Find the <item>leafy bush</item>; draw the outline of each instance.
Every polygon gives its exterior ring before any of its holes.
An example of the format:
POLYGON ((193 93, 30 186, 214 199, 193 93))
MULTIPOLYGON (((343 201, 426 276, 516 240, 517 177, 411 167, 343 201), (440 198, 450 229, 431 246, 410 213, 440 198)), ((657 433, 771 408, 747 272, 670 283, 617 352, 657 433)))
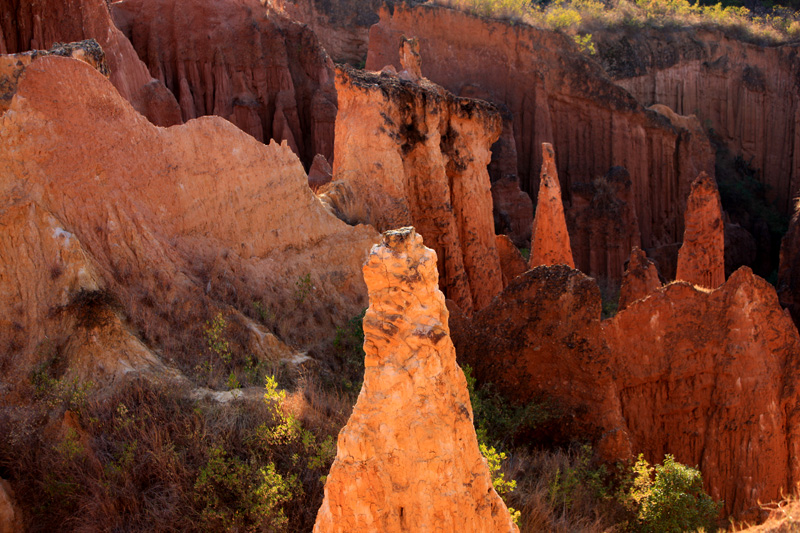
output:
POLYGON ((573 36, 573 40, 581 51, 589 55, 596 55, 597 51, 594 43, 591 34, 578 34, 573 36))
MULTIPOLYGON (((540 423, 550 419, 553 415, 553 410, 542 404, 532 402, 524 406, 512 406, 490 383, 478 388, 470 366, 465 365, 463 369, 473 410, 473 418, 480 450, 487 462, 494 488, 508 506, 508 497, 516 488, 517 484, 516 480, 506 478, 503 466, 508 458, 508 454, 497 446, 509 439, 513 439, 522 429, 532 429, 540 423)), ((509 506, 509 511, 515 523, 519 524, 521 512, 509 506)))
POLYGON ((143 378, 135 379, 101 395, 89 390, 87 400, 71 403, 76 409, 64 414, 65 404, 59 401, 50 407, 50 393, 34 396, 31 384, 31 408, 0 408, 0 475, 12 482, 25 513, 25 531, 60 531, 78 524, 83 530, 156 531, 167 525, 174 531, 311 531, 323 494, 323 479, 335 454, 335 437, 349 414, 349 403, 308 381, 301 381, 299 390, 290 394, 280 389, 272 378, 266 391, 270 401, 259 401, 247 398, 223 404, 194 397, 191 387, 173 382, 153 383, 143 378))
POLYGON ((510 443, 520 434, 534 429, 542 424, 560 416, 559 410, 549 402, 545 401, 528 403, 523 405, 514 405, 497 390, 492 383, 485 383, 478 387, 472 369, 469 365, 465 365, 463 369, 467 383, 474 415, 474 422, 479 440, 497 445, 506 445, 510 443))
POLYGON ((281 506, 292 499, 299 487, 295 475, 285 478, 278 473, 273 463, 268 463, 262 467, 252 463, 246 463, 237 457, 229 457, 222 447, 214 447, 210 450, 208 463, 201 469, 194 487, 195 499, 202 508, 201 515, 201 523, 206 530, 235 532, 244 531, 285 531, 289 522, 281 506))
POLYGON ((556 30, 564 30, 579 26, 582 20, 580 13, 575 9, 571 7, 563 5, 556 5, 545 12, 544 20, 547 27, 556 30))
POLYGON ((707 531, 716 531, 716 520, 722 505, 716 502, 704 491, 701 473, 695 468, 688 467, 674 460, 673 455, 666 455, 663 464, 651 467, 641 454, 632 469, 633 480, 626 494, 622 494, 622 499, 636 514, 635 530, 645 533, 677 533, 696 530, 703 528, 707 531))

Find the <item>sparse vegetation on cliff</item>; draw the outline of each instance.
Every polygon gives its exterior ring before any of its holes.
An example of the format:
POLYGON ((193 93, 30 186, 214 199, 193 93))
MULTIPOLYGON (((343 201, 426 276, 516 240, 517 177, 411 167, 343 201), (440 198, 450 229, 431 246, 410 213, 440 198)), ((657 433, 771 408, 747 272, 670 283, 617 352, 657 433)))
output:
POLYGON ((579 48, 586 53, 592 54, 596 52, 592 39, 592 32, 606 29, 619 28, 635 30, 647 27, 656 28, 715 28, 731 33, 744 40, 768 44, 784 42, 800 39, 800 12, 778 5, 763 6, 757 11, 735 5, 691 3, 687 0, 614 0, 610 2, 602 2, 595 0, 569 0, 530 2, 523 0, 434 0, 435 3, 458 8, 483 17, 525 23, 564 32, 572 36, 579 48))
POLYGON ((292 394, 278 388, 276 380, 269 380, 264 401, 252 395, 231 403, 191 398, 191 390, 173 383, 156 384, 140 379, 122 385, 110 395, 89 394, 80 401, 51 402, 54 393, 42 394, 29 409, 0 411, 0 476, 13 481, 19 501, 37 502, 26 506, 26 531, 93 530, 155 531, 167 524, 176 531, 265 531, 264 524, 270 524, 270 531, 310 531, 322 498, 323 481, 335 453, 335 436, 349 414, 350 402, 334 392, 321 390, 310 378, 302 379, 292 394))

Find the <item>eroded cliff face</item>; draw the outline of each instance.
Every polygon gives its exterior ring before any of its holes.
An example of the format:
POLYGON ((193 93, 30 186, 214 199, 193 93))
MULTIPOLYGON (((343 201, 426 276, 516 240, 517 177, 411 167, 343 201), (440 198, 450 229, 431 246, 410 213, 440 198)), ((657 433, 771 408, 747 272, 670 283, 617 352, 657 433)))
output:
POLYGON ((676 280, 687 281, 697 286, 713 289, 719 287, 725 280, 724 227, 720 197, 714 179, 703 172, 692 184, 692 191, 687 204, 685 229, 683 242, 678 254, 676 280))
POLYGON ((634 447, 652 461, 661 460, 667 452, 684 464, 698 464, 712 498, 724 500, 726 513, 737 513, 781 497, 781 491, 800 480, 797 462, 793 459, 800 450, 800 435, 798 431, 798 393, 796 381, 800 351, 800 337, 790 319, 781 309, 773 287, 743 266, 720 288, 709 293, 679 281, 633 303, 603 325, 603 336, 612 353, 617 393, 634 447))
POLYGON ((368 287, 370 304, 364 319, 366 366, 363 385, 349 422, 339 434, 336 457, 326 482, 324 500, 313 531, 318 532, 374 531, 383 532, 438 530, 488 532, 518 531, 506 507, 493 488, 487 465, 480 453, 472 421, 472 411, 465 378, 458 364, 450 337, 444 295, 438 289, 437 259, 433 250, 426 248, 413 227, 386 232, 381 243, 373 248, 364 267, 364 277, 368 287))
POLYGON ((0 479, 0 533, 14 533, 22 530, 22 516, 21 511, 17 506, 14 500, 14 492, 10 485, 7 481, 0 479))
POLYGON ((333 78, 333 64, 310 29, 264 6, 257 0, 205 0, 188 5, 174 0, 124 0, 113 4, 114 19, 130 40, 152 75, 163 82, 176 97, 184 120, 212 114, 224 117, 260 141, 286 141, 308 168, 317 153, 332 161, 334 124, 336 116, 336 95, 333 78))
POLYGON ((552 438, 568 442, 572 435, 581 435, 597 443, 600 453, 608 460, 626 459, 631 452, 612 377, 610 354, 601 337, 601 294, 593 279, 565 265, 536 267, 516 277, 490 305, 475 314, 471 320, 463 318, 452 325, 453 339, 460 360, 473 368, 478 379, 492 383, 508 397, 520 402, 551 400, 565 413, 564 419, 556 422, 556 427, 543 429, 552 433, 552 438))
POLYGON ((327 2, 323 0, 281 0, 272 2, 290 17, 307 25, 317 34, 323 47, 335 62, 346 62, 354 66, 362 65, 367 53, 370 27, 379 20, 377 13, 379 7, 385 3, 383 0, 340 0, 336 2, 327 2))
POLYGON ((629 263, 623 276, 618 304, 619 312, 629 306, 632 302, 646 297, 657 289, 662 285, 659 279, 658 273, 655 265, 640 248, 636 247, 632 251, 629 263))
MULTIPOLYGON (((714 291, 678 281, 661 288, 654 265, 636 248, 624 281, 619 313, 611 319, 600 322, 601 296, 595 281, 566 266, 539 266, 514 278, 492 303, 471 318, 455 315, 451 326, 459 357, 474 367, 477 379, 492 383, 511 398, 520 402, 551 400, 565 410, 562 418, 541 429, 557 440, 579 435, 592 439, 600 456, 613 461, 641 452, 652 462, 660 462, 667 452, 684 464, 699 465, 713 498, 725 501, 725 512, 737 514, 756 507, 758 502, 781 498, 781 488, 795 485, 800 471, 794 458, 800 450, 800 432, 797 428, 800 399, 796 378, 800 360, 800 335, 788 315, 781 309, 774 288, 743 266, 714 291)), ((708 202, 719 204, 706 175, 697 180, 686 227, 700 230, 701 239, 688 239, 696 254, 690 260, 701 267, 701 285, 713 288, 704 253, 716 259, 716 274, 722 272, 722 223, 708 224, 708 202)))
POLYGON ((367 295, 359 272, 364 256, 378 235, 370 227, 350 227, 330 215, 310 190, 300 162, 287 145, 263 145, 222 119, 208 118, 170 128, 156 128, 136 112, 101 74, 78 60, 49 56, 36 59, 21 73, 15 99, 0 119, 0 194, 4 216, 16 231, 2 234, 2 264, 11 266, 2 273, 3 313, 0 336, 10 359, 29 357, 48 332, 47 313, 73 303, 81 308, 80 294, 109 293, 119 309, 114 316, 124 317, 145 343, 176 359, 200 349, 203 324, 217 312, 224 312, 237 331, 237 342, 258 358, 282 358, 293 353, 265 327, 245 318, 238 310, 252 311, 254 301, 276 314, 269 327, 283 338, 300 346, 310 346, 329 336, 337 324, 362 309, 367 295), (302 299, 296 294, 302 281, 302 299))
POLYGON ((724 142, 733 154, 740 155, 759 171, 759 178, 768 188, 768 193, 783 213, 789 213, 800 184, 800 86, 797 81, 800 74, 800 47, 796 44, 765 47, 732 39, 717 31, 675 31, 641 31, 635 34, 596 34, 599 57, 611 76, 645 105, 663 104, 680 114, 694 114, 724 142))
MULTIPOLYGON (((691 182, 702 169, 713 175, 714 167, 713 152, 687 148, 695 142, 709 143, 662 114, 644 108, 626 91, 610 82, 599 65, 581 55, 569 39, 556 33, 529 27, 482 20, 459 11, 428 5, 382 11, 381 21, 371 29, 367 68, 376 69, 398 62, 397 48, 401 35, 418 37, 423 63, 422 74, 457 94, 477 88, 490 95, 491 100, 505 105, 513 115, 513 137, 516 143, 517 169, 523 190, 534 196, 538 189, 536 174, 542 163, 539 146, 544 142, 551 142, 558 151, 558 173, 569 212, 572 203, 571 190, 575 184, 590 183, 616 165, 624 166, 630 174, 634 201, 643 246, 650 247, 681 241, 683 231, 683 210, 691 182), (712 153, 712 158, 706 160, 704 153, 712 153)), ((588 266, 579 262, 577 267, 588 270, 588 266)))
POLYGON ((543 159, 536 210, 532 226, 529 264, 531 268, 541 265, 553 265, 562 264, 574 268, 573 257, 563 209, 562 196, 555 161, 555 156, 552 145, 544 142, 542 146, 543 159))
POLYGON ((132 103, 135 109, 150 119, 154 124, 165 126, 180 123, 181 119, 176 100, 162 84, 152 78, 127 39, 117 28, 112 20, 107 2, 103 0, 80 0, 72 2, 50 1, 35 2, 14 0, 1 0, 0 8, 0 54, 12 54, 35 50, 47 50, 56 43, 64 43, 95 39, 104 50, 110 71, 110 79, 122 96, 132 103))
POLYGON ((576 264, 583 265, 589 275, 604 278, 617 279, 632 249, 641 245, 641 239, 630 177, 625 167, 613 167, 606 175, 595 180, 590 184, 582 184, 574 187, 572 193, 572 208, 568 214, 568 225, 576 264))
MULTIPOLYGON (((334 177, 326 198, 344 220, 373 224, 379 231, 413 224, 438 256, 441 288, 448 298, 454 300, 467 314, 486 305, 502 287, 502 278, 495 240, 489 177, 486 170, 490 157, 489 148, 500 133, 500 117, 492 106, 482 101, 456 97, 424 79, 415 82, 390 73, 366 73, 346 67, 337 70, 337 88, 339 95, 339 113, 336 124, 336 154, 333 171, 334 177)), ((408 78, 413 67, 408 65, 401 73, 408 78)))
POLYGON ((0 237, 0 260, 4 267, 0 275, 0 334, 0 352, 4 353, 0 365, 5 380, 23 382, 31 371, 59 353, 64 363, 69 363, 71 375, 101 383, 119 378, 130 372, 156 374, 166 377, 170 374, 157 357, 124 327, 118 308, 105 290, 106 286, 98 270, 76 236, 64 228, 64 224, 33 202, 25 201, 6 206, 0 218, 0 226, 5 230, 0 237))

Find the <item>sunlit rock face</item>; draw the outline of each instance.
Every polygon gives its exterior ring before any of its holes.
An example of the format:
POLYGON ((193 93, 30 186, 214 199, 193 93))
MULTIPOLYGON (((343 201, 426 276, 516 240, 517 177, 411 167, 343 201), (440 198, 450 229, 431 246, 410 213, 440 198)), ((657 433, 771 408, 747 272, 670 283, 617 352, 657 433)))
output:
POLYGON ((455 350, 449 336, 448 314, 443 293, 439 291, 436 254, 426 246, 412 227, 384 232, 383 241, 372 249, 363 271, 371 302, 364 319, 366 366, 363 386, 351 417, 338 437, 337 454, 326 483, 324 500, 315 525, 314 532, 361 532, 440 531, 512 532, 517 530, 504 503, 493 489, 487 465, 480 453, 472 421, 472 411, 464 375, 456 363, 455 350))

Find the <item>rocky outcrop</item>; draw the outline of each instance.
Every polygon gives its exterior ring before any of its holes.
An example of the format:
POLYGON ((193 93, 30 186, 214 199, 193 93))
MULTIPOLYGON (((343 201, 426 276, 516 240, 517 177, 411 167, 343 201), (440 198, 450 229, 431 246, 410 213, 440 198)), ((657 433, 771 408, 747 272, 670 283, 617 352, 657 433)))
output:
POLYGON ((537 267, 515 278, 491 304, 475 314, 471 320, 463 320, 452 326, 453 339, 460 362, 470 364, 480 382, 492 382, 500 392, 518 403, 543 402, 558 406, 562 415, 553 428, 540 428, 543 433, 552 432, 551 438, 568 442, 576 434, 597 442, 601 454, 610 460, 622 459, 631 453, 612 378, 610 355, 602 340, 600 327, 601 301, 600 291, 593 279, 564 265, 537 267))
POLYGON ((485 20, 456 10, 423 4, 412 8, 398 6, 381 12, 381 21, 371 28, 367 69, 379 69, 388 64, 398 65, 398 46, 402 35, 418 38, 423 59, 422 74, 456 94, 466 89, 481 89, 494 102, 505 105, 513 117, 513 137, 516 143, 517 169, 522 189, 533 197, 538 192, 536 173, 542 164, 540 147, 543 142, 552 143, 558 150, 558 171, 567 212, 571 206, 573 185, 590 183, 617 164, 629 170, 642 245, 647 248, 678 242, 683 235, 683 211, 691 182, 701 170, 714 174, 713 151, 709 160, 689 160, 702 152, 690 147, 689 138, 696 135, 661 114, 644 108, 626 91, 609 81, 601 66, 581 54, 569 38, 560 34, 523 25, 485 20))
POLYGON ((618 304, 618 311, 622 311, 635 301, 646 297, 651 294, 662 285, 659 279, 658 272, 654 263, 648 259, 644 251, 637 247, 632 250, 629 263, 623 276, 618 304))
POLYGON ((680 114, 696 114, 700 121, 715 133, 733 154, 740 155, 758 171, 758 179, 766 185, 770 199, 776 201, 782 212, 789 213, 800 185, 800 89, 797 82, 800 71, 800 57, 797 43, 780 46, 763 46, 743 42, 717 31, 703 30, 669 30, 619 33, 595 33, 599 58, 611 76, 644 104, 664 104, 680 114))
POLYGON ((782 306, 788 309, 796 324, 800 325, 800 203, 798 203, 787 232, 782 241, 780 252, 780 265, 778 275, 777 291, 782 306))
POLYGON ((563 443, 577 436, 592 439, 600 456, 614 461, 642 451, 650 462, 660 462, 667 452, 684 464, 700 466, 707 488, 715 499, 724 500, 726 513, 743 513, 762 502, 781 498, 781 489, 799 482, 800 469, 793 459, 800 449, 800 434, 797 429, 800 400, 796 377, 800 363, 800 334, 779 304, 773 287, 744 266, 716 290, 701 289, 682 281, 655 289, 652 268, 640 253, 635 253, 628 282, 635 271, 645 271, 648 281, 639 292, 642 297, 629 296, 623 309, 613 318, 600 322, 601 300, 595 281, 565 266, 538 267, 515 278, 491 304, 469 318, 455 314, 451 323, 452 337, 461 361, 471 364, 479 381, 490 382, 512 401, 560 406, 559 418, 538 427, 535 437, 563 443))
POLYGON ((332 169, 326 158, 320 154, 317 154, 314 159, 308 173, 308 182, 310 187, 313 191, 317 191, 321 187, 331 182, 332 178, 332 169))
POLYGON ((14 493, 10 484, 6 481, 0 478, 0 533, 15 533, 23 530, 22 514, 14 499, 14 493))
POLYGON ((572 194, 573 204, 566 216, 575 262, 583 272, 596 277, 618 280, 624 270, 624 264, 633 248, 641 245, 641 239, 630 177, 625 167, 614 167, 603 177, 597 179, 590 184, 577 185, 573 189, 572 194))
POLYGON ((124 98, 156 125, 167 126, 180 123, 180 113, 175 99, 163 85, 151 77, 146 67, 139 59, 129 41, 115 26, 108 8, 108 2, 101 0, 80 0, 68 3, 50 0, 35 2, 12 0, 0 0, 0 54, 12 54, 35 50, 47 50, 57 43, 74 42, 94 38, 105 52, 111 81, 124 98))
POLYGON ((438 530, 488 532, 517 531, 506 507, 493 488, 488 468, 479 450, 473 424, 472 411, 465 378, 456 362, 455 351, 449 335, 448 314, 443 294, 437 289, 437 260, 434 251, 423 246, 422 239, 411 227, 385 233, 381 243, 373 248, 363 269, 371 302, 364 319, 366 367, 362 388, 350 419, 338 436, 337 455, 326 481, 324 500, 314 528, 314 532, 438 530))
POLYGON ((703 172, 692 184, 692 191, 687 204, 684 239, 678 254, 676 280, 683 280, 702 287, 715 289, 725 282, 724 226, 719 193, 714 179, 703 172))
POLYGON ((527 262, 519 250, 509 238, 505 235, 496 235, 496 245, 500 260, 503 283, 503 287, 506 287, 514 278, 528 270, 527 262))
POLYGON ((708 292, 679 281, 654 292, 646 299, 635 301, 603 325, 603 334, 612 355, 617 393, 635 451, 642 451, 650 461, 660 461, 667 452, 683 464, 698 465, 713 498, 725 501, 726 513, 739 513, 764 502, 780 498, 782 491, 800 481, 800 471, 795 459, 799 451, 797 374, 800 352, 800 337, 788 316, 781 310, 773 287, 744 267, 735 272, 720 289, 708 292))
POLYGON ((35 59, 48 55, 56 55, 84 61, 107 77, 109 72, 104 53, 97 41, 91 39, 75 43, 58 43, 48 51, 38 50, 6 55, 0 55, 0 91, 0 114, 7 111, 16 92, 19 79, 24 71, 35 59))
POLYGON ((570 238, 566 224, 561 196, 560 186, 555 164, 553 147, 548 143, 543 143, 542 147, 543 159, 538 196, 535 215, 533 221, 529 264, 531 268, 541 265, 550 265, 563 264, 574 268, 570 238))
POLYGON ((170 374, 157 357, 124 327, 117 304, 110 296, 96 267, 76 236, 65 229, 63 223, 34 203, 28 201, 9 205, 0 216, 0 226, 5 230, 0 237, 0 262, 4 267, 0 275, 0 351, 3 355, 0 364, 5 380, 24 380, 33 369, 59 354, 64 363, 69 363, 70 374, 102 384, 131 372, 157 374, 166 377, 170 374))
POLYGON ((423 79, 416 83, 388 73, 369 73, 345 67, 337 70, 339 109, 336 125, 336 156, 334 162, 334 181, 326 194, 335 205, 334 209, 345 221, 370 223, 381 231, 413 224, 438 256, 441 287, 447 298, 452 299, 468 314, 486 305, 503 287, 495 241, 489 178, 486 168, 490 158, 489 148, 500 132, 500 118, 493 106, 481 101, 457 97, 423 79))
POLYGON ((153 76, 164 82, 177 99, 184 120, 212 114, 224 117, 260 141, 286 141, 308 168, 317 153, 332 161, 334 124, 336 116, 336 95, 333 78, 333 65, 311 30, 262 5, 258 0, 205 0, 188 5, 174 0, 125 0, 112 4, 115 21, 128 37, 153 76))
POLYGON ((36 59, 23 71, 11 107, 0 118, 0 207, 16 231, 2 234, 1 264, 13 266, 0 273, 3 311, 0 339, 11 343, 3 353, 14 360, 29 357, 48 332, 36 328, 49 327, 43 317, 64 306, 84 303, 80 294, 108 293, 125 320, 121 332, 131 331, 146 344, 192 369, 203 346, 203 324, 218 312, 224 312, 235 335, 230 342, 261 359, 283 357, 288 350, 267 328, 241 316, 259 306, 274 317, 265 320, 272 331, 298 346, 311 346, 329 337, 337 324, 362 310, 366 294, 360 272, 361 261, 377 236, 369 227, 350 227, 330 215, 312 193, 299 160, 285 144, 264 146, 222 119, 208 118, 166 129, 152 126, 128 104, 102 75, 81 61, 49 56, 36 59))

